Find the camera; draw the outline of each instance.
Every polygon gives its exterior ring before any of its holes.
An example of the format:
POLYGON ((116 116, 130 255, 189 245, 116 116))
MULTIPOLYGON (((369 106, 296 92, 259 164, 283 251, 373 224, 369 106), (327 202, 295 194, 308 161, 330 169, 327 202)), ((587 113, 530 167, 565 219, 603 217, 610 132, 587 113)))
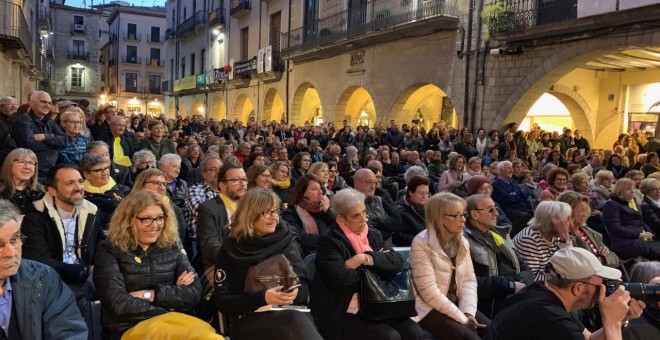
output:
POLYGON ((606 295, 608 296, 612 294, 619 286, 623 286, 625 290, 629 291, 631 298, 639 300, 651 300, 660 301, 660 284, 629 283, 616 283, 612 284, 606 284, 606 295))

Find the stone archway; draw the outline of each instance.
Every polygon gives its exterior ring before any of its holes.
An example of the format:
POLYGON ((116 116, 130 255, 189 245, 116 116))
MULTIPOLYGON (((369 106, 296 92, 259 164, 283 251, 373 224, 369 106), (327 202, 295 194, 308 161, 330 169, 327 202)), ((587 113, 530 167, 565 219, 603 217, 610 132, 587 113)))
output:
POLYGON ((291 124, 302 125, 305 120, 311 120, 310 118, 318 115, 322 117, 323 113, 319 94, 315 87, 310 83, 305 82, 298 87, 294 93, 288 123, 291 124))
POLYGON ((247 121, 249 116, 254 113, 254 106, 246 94, 241 94, 235 99, 232 117, 233 120, 239 120, 245 124, 247 121))
POLYGON ((392 107, 384 123, 388 126, 390 120, 394 120, 401 124, 412 124, 420 116, 424 119, 416 124, 423 126, 427 129, 431 128, 433 123, 439 121, 444 118, 449 126, 452 124, 456 116, 456 112, 447 95, 441 88, 433 84, 423 83, 413 85, 402 91, 392 107))
POLYGON ((266 92, 264 98, 262 119, 270 121, 273 120, 279 121, 284 118, 284 105, 281 97, 279 93, 275 88, 271 87, 266 92))
POLYGON ((345 119, 354 125, 358 125, 359 122, 371 126, 377 121, 377 115, 373 99, 369 92, 364 88, 360 86, 351 86, 340 95, 335 111, 334 117, 337 122, 345 119))
POLYGON ((576 129, 581 131, 584 138, 585 138, 589 141, 593 141, 595 136, 595 125, 593 121, 593 115, 590 108, 582 96, 572 89, 562 85, 553 85, 547 93, 551 94, 561 101, 571 114, 572 119, 576 129))
POLYGON ((212 103, 211 108, 209 113, 209 117, 217 120, 221 120, 227 117, 227 112, 226 105, 221 94, 217 94, 212 97, 212 103))

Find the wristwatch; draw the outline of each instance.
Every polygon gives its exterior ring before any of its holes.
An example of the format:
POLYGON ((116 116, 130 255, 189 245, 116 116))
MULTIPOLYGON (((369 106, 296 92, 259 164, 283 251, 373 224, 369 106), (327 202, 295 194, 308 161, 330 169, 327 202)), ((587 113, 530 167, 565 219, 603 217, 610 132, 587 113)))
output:
POLYGON ((143 296, 145 300, 150 300, 152 298, 152 294, 150 290, 145 290, 143 296))

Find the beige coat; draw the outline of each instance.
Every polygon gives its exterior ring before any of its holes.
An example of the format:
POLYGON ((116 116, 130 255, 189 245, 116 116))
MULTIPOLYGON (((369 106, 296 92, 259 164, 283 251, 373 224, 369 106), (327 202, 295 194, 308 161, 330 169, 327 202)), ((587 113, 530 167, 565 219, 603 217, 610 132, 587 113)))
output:
POLYGON ((434 309, 464 325, 468 321, 464 313, 475 316, 477 309, 477 283, 470 254, 468 240, 460 235, 460 246, 456 260, 456 272, 457 294, 459 302, 457 307, 446 296, 449 289, 452 270, 452 262, 440 246, 435 230, 428 229, 418 234, 414 239, 411 246, 410 264, 412 269, 415 287, 417 292, 416 307, 418 314, 418 320, 422 320, 432 309, 434 309))

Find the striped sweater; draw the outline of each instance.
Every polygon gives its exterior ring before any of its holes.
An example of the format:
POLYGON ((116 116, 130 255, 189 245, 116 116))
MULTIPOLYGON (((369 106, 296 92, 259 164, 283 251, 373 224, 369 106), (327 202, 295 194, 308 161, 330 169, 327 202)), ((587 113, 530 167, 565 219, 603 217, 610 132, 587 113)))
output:
POLYGON ((530 227, 526 227, 513 238, 515 249, 518 255, 529 267, 532 271, 534 276, 534 280, 544 282, 545 280, 545 270, 550 258, 556 251, 560 249, 560 239, 556 236, 549 242, 545 240, 539 231, 530 227))

